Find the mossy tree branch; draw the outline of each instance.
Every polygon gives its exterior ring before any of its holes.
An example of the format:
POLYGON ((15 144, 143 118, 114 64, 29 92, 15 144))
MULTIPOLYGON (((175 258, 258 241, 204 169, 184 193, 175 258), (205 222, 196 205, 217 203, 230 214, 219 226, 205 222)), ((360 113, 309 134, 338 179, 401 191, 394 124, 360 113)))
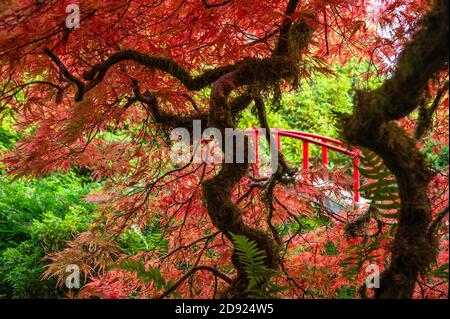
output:
MULTIPOLYGON (((76 102, 83 100, 84 94, 100 83, 105 77, 110 68, 124 61, 133 61, 152 70, 158 70, 175 78, 190 91, 197 91, 208 86, 212 86, 212 90, 207 118, 207 126, 219 129, 224 137, 225 128, 234 128, 234 115, 247 107, 254 98, 246 92, 229 103, 229 97, 233 90, 247 86, 256 86, 267 89, 279 85, 279 81, 296 79, 298 71, 298 60, 302 51, 310 42, 314 28, 309 26, 305 21, 301 20, 295 23, 287 22, 287 27, 284 31, 289 38, 286 45, 287 49, 271 57, 260 59, 248 58, 234 64, 207 71, 200 76, 194 77, 180 65, 170 59, 153 56, 132 50, 121 51, 112 55, 104 62, 96 65, 83 75, 83 81, 70 74, 62 62, 50 51, 45 51, 59 67, 65 78, 76 85, 78 89, 75 98, 76 102), (295 27, 296 33, 288 32, 295 27)), ((256 242, 258 246, 266 255, 266 266, 271 269, 277 269, 280 260, 278 244, 271 235, 262 230, 250 228, 243 221, 243 212, 231 199, 231 193, 233 189, 247 173, 249 165, 248 161, 241 163, 235 162, 231 164, 223 163, 222 168, 218 175, 203 183, 203 199, 213 224, 230 239, 231 233, 245 236, 256 242)), ((185 125, 188 120, 205 118, 205 112, 197 112, 192 115, 182 116, 164 112, 159 108, 156 97, 149 94, 141 93, 137 82, 135 80, 133 87, 136 100, 145 104, 156 121, 172 125, 185 125)), ((238 273, 237 278, 233 282, 228 297, 247 297, 246 289, 248 282, 243 266, 239 262, 235 252, 232 259, 238 273)), ((235 145, 234 154, 243 154, 246 160, 249 151, 246 142, 245 145, 235 145)), ((291 14, 295 11, 298 1, 289 1, 288 11, 293 10, 291 14)))
POLYGON ((447 68, 449 51, 448 46, 449 24, 448 26, 449 3, 445 0, 437 0, 433 9, 421 22, 421 29, 413 37, 410 43, 406 45, 399 58, 397 70, 379 89, 371 91, 357 91, 354 114, 346 121, 344 128, 344 136, 348 142, 358 146, 366 147, 378 154, 396 177, 398 183, 401 202, 400 215, 392 248, 392 260, 390 265, 382 275, 380 288, 376 293, 377 298, 411 298, 414 290, 418 274, 426 272, 435 260, 436 250, 436 240, 427 236, 427 230, 431 221, 431 208, 427 192, 428 185, 433 176, 424 156, 418 150, 414 139, 394 122, 409 114, 417 108, 424 90, 429 80, 439 72, 447 68))
MULTIPOLYGON (((213 224, 231 240, 231 233, 244 236, 255 242, 266 255, 265 266, 270 269, 277 269, 280 262, 279 245, 276 238, 262 230, 250 228, 243 222, 243 212, 231 199, 231 193, 233 189, 247 173, 249 167, 248 158, 248 143, 234 145, 234 154, 244 154, 245 163, 223 163, 221 171, 214 177, 203 183, 203 199, 213 224)), ((208 126, 219 129, 224 137, 225 128, 234 128, 233 118, 228 98, 232 91, 243 86, 270 87, 283 79, 290 79, 295 78, 296 62, 292 60, 293 52, 287 52, 286 55, 273 57, 268 59, 260 60, 257 64, 249 63, 234 71, 227 73, 214 82, 210 99, 210 105, 208 121, 208 126)), ((243 267, 238 260, 236 252, 234 252, 232 259, 234 265, 238 273, 236 279, 228 292, 227 297, 236 298, 248 297, 246 288, 249 282, 243 267)), ((313 28, 308 28, 304 21, 299 21, 298 25, 303 26, 304 33, 297 38, 289 40, 296 43, 288 48, 296 48, 299 52, 305 48, 311 39, 313 28)))

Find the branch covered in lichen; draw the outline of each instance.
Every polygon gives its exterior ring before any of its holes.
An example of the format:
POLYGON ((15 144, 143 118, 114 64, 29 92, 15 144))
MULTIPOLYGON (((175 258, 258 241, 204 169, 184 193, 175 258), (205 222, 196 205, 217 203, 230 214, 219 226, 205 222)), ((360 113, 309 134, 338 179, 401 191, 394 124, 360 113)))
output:
POLYGON ((397 70, 379 89, 371 91, 357 91, 354 114, 345 121, 344 136, 349 143, 368 148, 380 156, 386 165, 394 174, 398 183, 401 202, 400 215, 392 248, 392 261, 381 277, 381 286, 376 293, 377 298, 411 298, 415 287, 417 276, 426 272, 435 260, 436 254, 436 240, 426 235, 431 221, 431 208, 428 196, 428 184, 433 176, 424 156, 416 146, 415 140, 394 122, 412 112, 418 107, 424 90, 430 79, 448 66, 449 4, 446 0, 437 0, 433 9, 421 22, 420 29, 405 47, 399 58, 397 70))

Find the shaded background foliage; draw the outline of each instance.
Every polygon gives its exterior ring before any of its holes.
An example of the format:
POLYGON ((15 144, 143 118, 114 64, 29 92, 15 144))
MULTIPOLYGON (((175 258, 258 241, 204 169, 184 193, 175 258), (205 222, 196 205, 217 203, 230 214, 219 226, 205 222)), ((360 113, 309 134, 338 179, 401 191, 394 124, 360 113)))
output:
MULTIPOLYGON (((79 234, 91 228, 90 224, 96 216, 95 209, 98 205, 94 202, 86 200, 85 196, 99 190, 102 181, 96 182, 89 176, 89 172, 81 171, 74 168, 68 173, 57 173, 41 178, 28 179, 24 178, 14 180, 4 175, 4 170, 0 174, 0 298, 60 298, 65 296, 65 291, 57 287, 55 278, 42 280, 42 276, 47 262, 43 260, 46 255, 63 250, 66 246, 66 242, 73 239, 79 234)), ((166 243, 157 227, 148 227, 142 231, 136 228, 129 229, 118 238, 122 253, 133 255, 143 251, 150 251, 157 246, 164 247, 166 243)), ((0 151, 10 150, 21 137, 14 129, 11 118, 4 118, 0 130, 0 151)), ((110 139, 117 135, 109 134, 104 139, 110 139)))
MULTIPOLYGON (((384 77, 376 77, 370 76, 375 70, 364 60, 353 59, 344 65, 336 64, 327 74, 319 73, 312 73, 310 77, 301 81, 297 90, 284 93, 279 106, 272 106, 268 119, 270 127, 309 132, 332 138, 339 139, 341 127, 340 123, 342 116, 350 114, 353 109, 354 89, 374 89, 382 83, 384 77)), ((283 153, 290 162, 300 164, 302 157, 302 142, 294 139, 282 138, 283 153)), ((241 115, 240 126, 250 128, 259 124, 254 111, 247 110, 241 115)), ((330 167, 348 165, 348 158, 336 152, 330 152, 330 167)), ((311 153, 313 158, 320 158, 321 151, 319 147, 311 146, 311 153)))

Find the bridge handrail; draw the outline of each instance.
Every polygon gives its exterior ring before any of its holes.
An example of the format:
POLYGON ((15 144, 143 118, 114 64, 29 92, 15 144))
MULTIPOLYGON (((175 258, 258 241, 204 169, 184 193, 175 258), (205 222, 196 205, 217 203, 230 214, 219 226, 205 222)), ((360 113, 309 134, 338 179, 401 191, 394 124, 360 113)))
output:
MULTIPOLYGON (((281 136, 302 140, 303 144, 303 169, 308 170, 309 168, 309 144, 314 144, 322 147, 322 164, 325 169, 328 165, 328 150, 332 150, 352 157, 354 166, 353 173, 354 202, 360 202, 360 173, 358 168, 359 164, 359 153, 358 149, 347 145, 341 141, 328 137, 306 132, 289 130, 284 130, 276 128, 271 130, 271 134, 275 134, 278 149, 281 150, 281 136)), ((255 141, 255 147, 256 157, 258 160, 259 144, 259 129, 255 127, 245 131, 246 134, 253 135, 255 141)), ((258 168, 256 163, 255 166, 255 172, 258 173, 258 168)))

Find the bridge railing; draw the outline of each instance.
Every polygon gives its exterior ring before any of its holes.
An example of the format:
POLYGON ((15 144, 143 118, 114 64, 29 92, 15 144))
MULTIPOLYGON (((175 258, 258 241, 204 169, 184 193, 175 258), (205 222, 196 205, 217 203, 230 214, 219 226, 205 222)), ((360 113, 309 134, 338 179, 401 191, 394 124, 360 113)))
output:
MULTIPOLYGON (((308 170, 310 166, 310 145, 316 145, 321 147, 322 167, 327 168, 329 163, 328 154, 329 151, 335 151, 348 156, 351 157, 354 165, 353 170, 353 200, 356 204, 360 202, 360 191, 361 177, 358 169, 359 163, 359 153, 358 149, 347 145, 341 141, 316 134, 306 132, 289 130, 277 129, 271 129, 271 133, 275 140, 278 150, 281 150, 281 137, 286 137, 301 140, 303 144, 302 159, 302 166, 304 170, 308 170)), ((245 134, 253 138, 256 157, 256 163, 254 169, 256 175, 259 171, 258 165, 259 143, 260 134, 258 128, 254 127, 252 129, 245 131, 245 134)))

